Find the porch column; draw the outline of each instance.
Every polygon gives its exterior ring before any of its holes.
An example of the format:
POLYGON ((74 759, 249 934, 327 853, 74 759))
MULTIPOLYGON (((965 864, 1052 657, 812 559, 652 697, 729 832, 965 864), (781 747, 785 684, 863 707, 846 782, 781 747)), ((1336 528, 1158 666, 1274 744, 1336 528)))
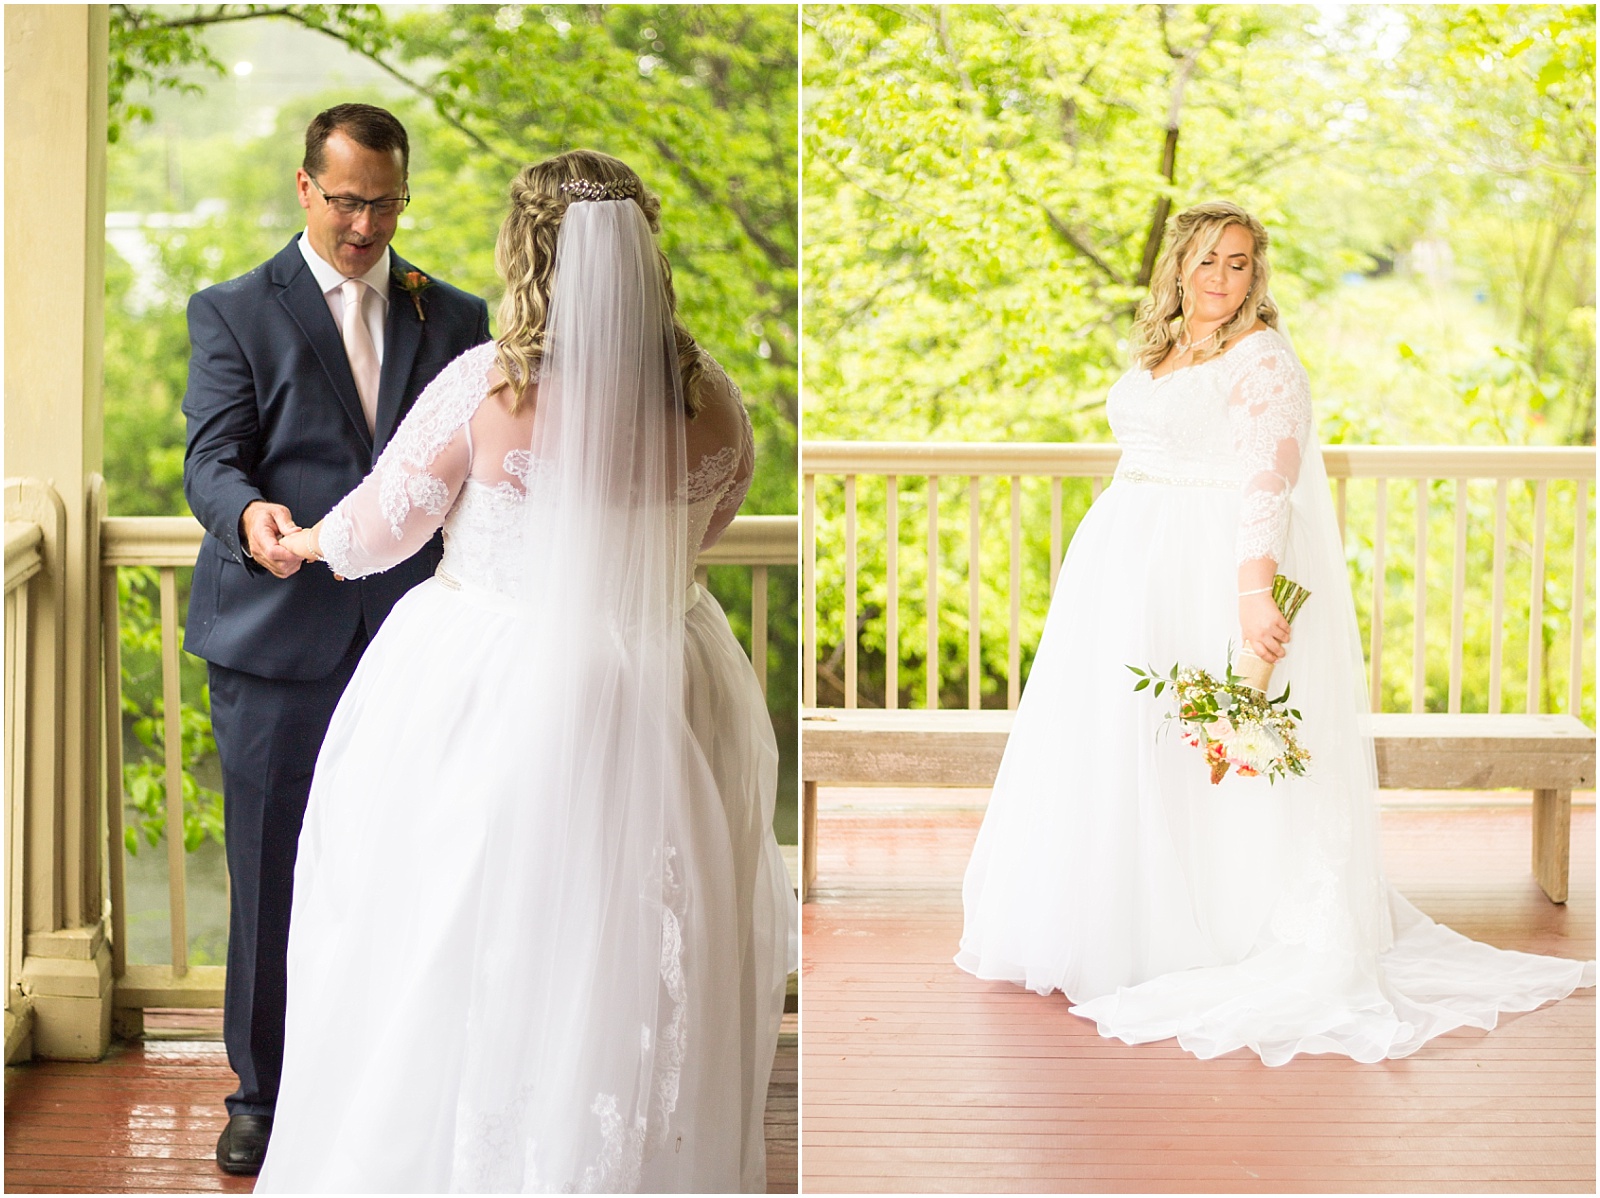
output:
MULTIPOLYGON (((98 1059, 109 1046, 112 987, 102 881, 104 835, 98 701, 98 515, 103 457, 102 374, 108 41, 108 9, 101 5, 7 5, 5 12, 5 446, 7 475, 45 483, 64 507, 64 534, 42 600, 56 606, 58 646, 36 646, 28 718, 54 725, 54 736, 29 743, 22 915, 26 938, 22 985, 32 998, 32 1052, 45 1058, 98 1059)), ((7 487, 7 519, 31 517, 9 509, 26 488, 7 487)))

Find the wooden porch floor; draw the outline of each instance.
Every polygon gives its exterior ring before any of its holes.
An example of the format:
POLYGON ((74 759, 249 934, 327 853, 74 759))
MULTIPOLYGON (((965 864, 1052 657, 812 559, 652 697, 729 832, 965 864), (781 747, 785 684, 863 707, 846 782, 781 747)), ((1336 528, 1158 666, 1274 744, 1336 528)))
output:
MULTIPOLYGON (((225 1120, 223 1098, 236 1084, 220 1040, 220 1013, 186 1012, 147 1016, 147 1040, 116 1045, 106 1060, 93 1064, 38 1062, 7 1068, 5 1106, 5 1191, 19 1193, 251 1192, 255 1179, 228 1176, 216 1168, 214 1146, 225 1120), (176 1032, 182 1039, 156 1039, 176 1032)), ((797 1172, 797 1071, 796 1016, 786 1014, 767 1104, 768 1193, 795 1193, 797 1172)))
MULTIPOLYGON (((973 979, 950 964, 961 930, 960 880, 982 816, 985 792, 834 789, 820 792, 818 887, 804 909, 802 1185, 805 1192, 1532 1192, 1595 1192, 1595 991, 1504 1020, 1494 1032, 1462 1031, 1441 1037, 1411 1058, 1368 1066, 1329 1057, 1303 1057, 1272 1070, 1247 1051, 1199 1062, 1169 1042, 1133 1047, 1100 1038, 1092 1025, 1069 1014, 1065 999, 973 979)), ((1381 822, 1390 878, 1423 910, 1468 935, 1505 947, 1586 958, 1595 953, 1595 824, 1592 794, 1575 796, 1571 900, 1564 909, 1548 903, 1529 874, 1531 836, 1528 806, 1462 806, 1469 796, 1388 793, 1381 822)))

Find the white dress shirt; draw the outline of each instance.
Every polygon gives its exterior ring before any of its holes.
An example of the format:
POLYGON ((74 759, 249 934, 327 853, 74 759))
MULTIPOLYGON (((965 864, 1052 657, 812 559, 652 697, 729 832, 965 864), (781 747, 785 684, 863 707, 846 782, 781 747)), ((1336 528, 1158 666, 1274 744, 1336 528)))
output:
MULTIPOLYGON (((376 294, 376 302, 370 301, 365 304, 365 319, 381 367, 384 356, 384 330, 389 299, 391 251, 386 247, 381 259, 361 278, 376 294)), ((337 329, 342 329, 344 304, 341 288, 346 278, 316 252, 310 243, 309 232, 304 232, 298 240, 299 248, 323 294, 337 329)))

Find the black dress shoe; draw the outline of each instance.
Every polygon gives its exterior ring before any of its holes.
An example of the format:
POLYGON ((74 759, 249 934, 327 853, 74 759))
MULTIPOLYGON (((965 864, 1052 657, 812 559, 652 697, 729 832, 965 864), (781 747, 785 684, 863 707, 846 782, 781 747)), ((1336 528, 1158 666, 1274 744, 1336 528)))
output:
POLYGON ((217 1142, 216 1153, 217 1164, 227 1173, 239 1175, 255 1175, 260 1171, 267 1149, 273 1121, 273 1116, 238 1114, 232 1115, 217 1142))

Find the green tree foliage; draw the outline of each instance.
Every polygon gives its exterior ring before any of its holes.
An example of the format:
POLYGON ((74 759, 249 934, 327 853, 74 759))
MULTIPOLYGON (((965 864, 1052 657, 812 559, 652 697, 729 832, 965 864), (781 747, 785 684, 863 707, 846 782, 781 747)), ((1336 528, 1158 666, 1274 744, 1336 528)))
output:
MULTIPOLYGON (((1273 286, 1311 376, 1325 443, 1591 444, 1594 436, 1594 7, 1353 6, 1339 9, 1253 5, 814 6, 803 9, 806 431, 809 438, 1105 441, 1104 394, 1127 367, 1125 340, 1172 212, 1205 198, 1230 197, 1261 216, 1273 236, 1273 286)), ((938 644, 945 704, 965 705, 968 691, 968 562, 979 560, 980 691, 987 706, 1006 702, 1010 489, 1003 478, 979 486, 980 542, 968 545, 968 481, 946 478, 940 488, 938 644)), ((857 629, 843 629, 842 570, 818 578, 821 698, 839 701, 845 637, 860 638, 862 702, 883 702, 886 498, 882 482, 863 479, 856 494, 861 603, 857 629)), ((899 480, 900 700, 923 702, 927 490, 921 478, 899 480)), ((1411 498, 1391 494, 1383 690, 1390 708, 1410 706, 1409 632, 1411 498)), ((1048 603, 1050 498, 1046 483, 1022 484, 1022 657, 1025 676, 1048 603)), ((1545 618, 1570 609, 1573 496, 1569 485, 1551 490, 1545 618)), ((1469 644, 1487 643, 1489 487, 1472 495, 1469 644)), ((1365 620, 1371 588, 1371 484, 1351 485, 1352 576, 1365 620)), ((1532 539, 1532 495, 1512 494, 1508 596, 1526 610, 1532 539)), ((842 561, 845 532, 841 481, 818 480, 819 559, 842 561)), ((1428 577, 1448 580, 1453 570, 1452 489, 1431 502, 1428 577)), ((1429 705, 1443 709, 1448 682, 1449 611, 1428 611, 1429 705)), ((1546 709, 1564 708, 1566 635, 1546 634, 1546 709)), ((1087 484, 1068 482, 1061 499, 1067 537, 1092 498, 1087 484)), ((1465 703, 1487 702, 1487 663, 1469 660, 1465 703)), ((1521 707, 1523 682, 1507 670, 1506 702, 1521 707)))
MULTIPOLYGON (((1259 214, 1274 234, 1275 291, 1293 317, 1332 292, 1345 273, 1382 269, 1424 237, 1450 244, 1460 270, 1509 315, 1501 338, 1556 396, 1539 401, 1562 414, 1553 439, 1578 444, 1593 438, 1593 8, 1350 8, 1342 18, 1290 6, 1190 6, 821 6, 805 9, 805 142, 808 419, 814 434, 1009 436, 1051 439, 1104 435, 1099 403, 1125 364, 1120 344, 1160 246, 1165 216, 1198 199, 1227 195, 1259 214)), ((1314 358, 1317 330, 1297 320, 1296 334, 1314 358)))
MULTIPOLYGON (((745 512, 794 512, 797 441, 797 11, 791 6, 445 6, 406 10, 365 5, 113 5, 111 25, 111 126, 108 210, 143 214, 133 261, 120 255, 115 227, 107 260, 106 365, 106 471, 114 515, 185 513, 181 485, 188 344, 184 307, 193 291, 242 273, 279 250, 304 223, 292 186, 307 121, 330 104, 355 99, 384 104, 404 120, 412 141, 411 205, 395 238, 395 248, 424 268, 496 304, 502 287, 493 269, 493 245, 512 175, 524 164, 573 146, 588 145, 625 158, 663 199, 663 239, 685 323, 741 385, 757 435, 757 472, 745 512), (264 20, 302 27, 340 44, 394 82, 383 92, 367 86, 296 97, 279 106, 270 130, 251 134, 247 112, 229 110, 215 38, 219 30, 264 20)), ((780 743, 793 744, 794 720, 795 575, 779 569, 772 577, 769 673, 780 743)), ((130 745, 127 793, 151 796, 159 774, 159 678, 124 664, 129 727, 149 748, 148 760, 130 745)), ((197 662, 186 664, 186 762, 193 767, 209 745, 197 662)), ((711 579, 739 635, 748 640, 749 571, 718 568, 711 579)), ((123 604, 125 663, 133 661, 154 627, 148 605, 123 604)), ((190 775, 185 784, 201 810, 213 799, 190 775)), ((160 830, 154 805, 140 815, 147 833, 160 830)))

